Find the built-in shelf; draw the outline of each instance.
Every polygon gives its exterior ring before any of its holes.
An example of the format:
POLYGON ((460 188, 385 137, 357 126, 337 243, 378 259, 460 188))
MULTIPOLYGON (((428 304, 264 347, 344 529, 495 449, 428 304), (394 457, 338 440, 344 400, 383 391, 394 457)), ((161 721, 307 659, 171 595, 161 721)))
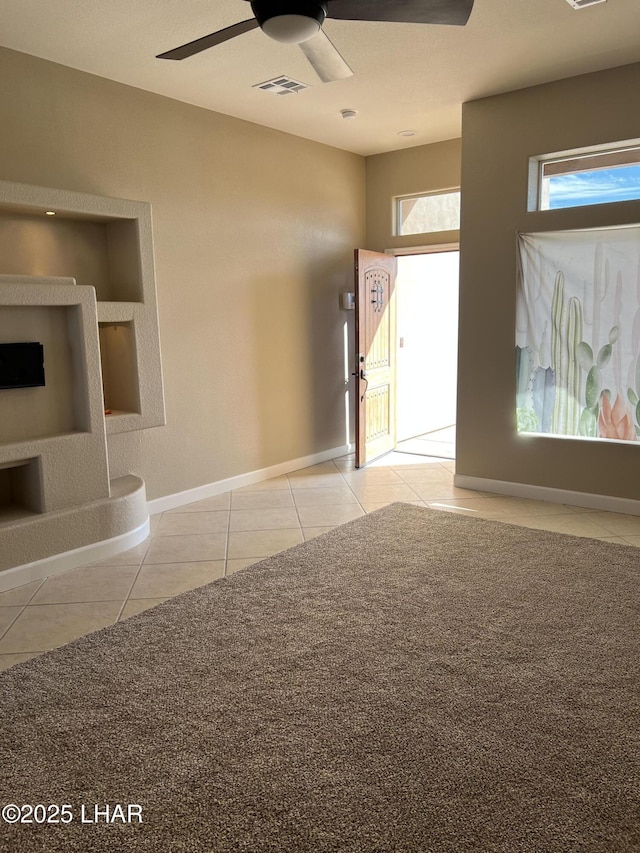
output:
POLYGON ((60 213, 50 217, 40 210, 37 214, 18 213, 10 206, 0 204, 0 257, 2 261, 1 273, 30 276, 39 275, 73 277, 78 284, 94 286, 98 301, 142 301, 142 287, 138 248, 137 220, 100 220, 60 213))
POLYGON ((132 413, 131 411, 123 410, 112 409, 105 406, 105 414, 109 420, 120 418, 131 415, 132 413))
POLYGON ((118 480, 124 493, 114 495, 109 473, 107 434, 122 433, 165 424, 157 312, 150 204, 0 181, 0 342, 37 341, 44 347, 45 386, 0 390, 0 525, 2 529, 0 573, 89 546, 140 527, 147 518, 143 483, 128 475, 118 480))
POLYGON ((140 413, 140 399, 138 383, 138 370, 136 349, 135 332, 133 321, 126 322, 98 322, 99 333, 105 413, 140 413))
POLYGON ((42 491, 39 458, 17 460, 12 462, 0 463, 0 524, 42 512, 42 491))
MULTIPOLYGON (((40 277, 73 279, 78 286, 91 286, 96 293, 104 401, 104 408, 127 416, 110 417, 106 427, 109 433, 130 431, 165 424, 158 328, 150 208, 147 203, 103 197, 0 181, 0 276, 13 276, 37 282, 40 277)), ((48 431, 42 432, 37 418, 21 418, 20 431, 26 427, 26 437, 54 434, 59 430, 83 430, 82 400, 63 401, 64 388, 58 403, 42 408, 51 414, 74 411, 72 418, 56 424, 48 431)), ((14 440, 14 433, 4 435, 0 423, 0 443, 14 440)), ((29 395, 18 398, 22 407, 29 395)), ((71 387, 82 387, 82 382, 77 382, 71 387)))

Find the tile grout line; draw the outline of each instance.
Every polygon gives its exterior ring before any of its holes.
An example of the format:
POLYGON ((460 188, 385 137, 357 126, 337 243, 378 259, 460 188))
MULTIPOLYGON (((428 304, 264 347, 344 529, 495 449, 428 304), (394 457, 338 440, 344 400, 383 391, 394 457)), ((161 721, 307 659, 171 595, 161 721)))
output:
MULTIPOLYGON (((340 474, 346 486, 349 491, 353 496, 357 504, 363 512, 365 516, 369 514, 368 513, 350 484, 347 480, 345 476, 343 471, 339 471, 340 474)), ((351 473, 358 470, 354 468, 354 471, 350 472, 351 473)))
MULTIPOLYGON (((19 611, 4 631, 0 632, 0 642, 7 634, 26 610, 35 596, 40 590, 48 579, 48 577, 44 577, 40 582, 29 598, 27 602, 22 605, 19 611)), ((30 652, 17 652, 17 654, 28 653, 30 652)))
POLYGON ((353 489, 345 479, 346 484, 357 503, 357 504, 362 510, 365 516, 369 514, 353 489))
MULTIPOLYGON (((128 591, 120 608, 117 616, 113 624, 118 623, 127 604, 129 602, 131 593, 135 585, 142 570, 143 564, 151 546, 152 541, 155 537, 155 534, 150 534, 147 539, 148 543, 143 554, 134 577, 128 591)), ((165 514, 165 512, 161 513, 156 526, 159 527, 161 521, 165 514)))
POLYGON ((0 643, 15 624, 19 617, 23 614, 26 609, 28 605, 25 604, 21 606, 17 605, 20 609, 18 613, 16 614, 14 618, 9 624, 4 631, 0 633, 0 643))
POLYGON ((224 569, 223 574, 223 578, 228 577, 229 545, 230 543, 231 521, 233 509, 233 502, 234 490, 231 490, 227 493, 229 494, 228 513, 227 528, 225 544, 224 569))
POLYGON ((300 516, 299 509, 295 497, 293 487, 291 482, 291 478, 287 475, 291 500, 293 504, 301 533, 303 542, 307 541, 305 535, 300 516))

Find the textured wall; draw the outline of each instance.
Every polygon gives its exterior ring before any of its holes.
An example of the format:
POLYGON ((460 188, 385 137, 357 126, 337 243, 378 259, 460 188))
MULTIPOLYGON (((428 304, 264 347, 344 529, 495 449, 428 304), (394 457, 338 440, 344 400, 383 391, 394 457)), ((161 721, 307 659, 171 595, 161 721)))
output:
POLYGON ((528 160, 532 156, 640 137, 640 114, 637 103, 640 86, 640 63, 468 103, 463 108, 461 256, 457 448, 457 474, 637 499, 640 470, 640 450, 637 446, 517 435, 515 417, 515 358, 516 234, 520 232, 590 228, 640 222, 640 201, 551 211, 527 212, 528 160))
POLYGON ((338 293, 351 288, 353 248, 364 243, 365 169, 363 158, 10 51, 0 49, 0 179, 152 202, 167 427, 109 436, 109 464, 112 478, 132 473, 144 478, 150 499, 337 446, 345 442, 343 331, 345 316, 338 307, 338 293))
MULTIPOLYGON (((110 498, 87 503, 65 510, 24 518, 18 523, 6 522, 2 532, 2 549, 0 553, 0 591, 34 580, 39 580, 51 573, 50 564, 38 562, 57 554, 63 554, 119 536, 125 536, 143 525, 149 519, 144 484, 138 477, 126 476, 111 481, 112 489, 110 498), (10 571, 15 566, 20 567, 16 573, 10 571)), ((70 568, 84 562, 81 555, 65 567, 70 568)), ((99 558, 112 552, 98 552, 99 558)), ((129 548, 137 542, 129 540, 129 548)), ((90 555, 96 560, 96 552, 90 555)), ((84 551, 85 559, 90 556, 84 551)))

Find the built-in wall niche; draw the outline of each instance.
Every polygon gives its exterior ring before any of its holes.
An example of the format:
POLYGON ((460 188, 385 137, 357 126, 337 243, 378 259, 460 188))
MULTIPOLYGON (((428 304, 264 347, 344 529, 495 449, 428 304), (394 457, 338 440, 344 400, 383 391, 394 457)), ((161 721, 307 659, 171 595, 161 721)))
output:
MULTIPOLYGON (((100 333, 105 407, 113 412, 106 420, 106 431, 111 434, 161 426, 165 421, 153 249, 151 206, 145 202, 99 196, 54 188, 0 181, 0 279, 36 284, 39 280, 75 282, 79 290, 96 291, 94 308, 100 333), (122 334, 115 334, 114 324, 122 334)), ((100 365, 90 367, 100 382, 100 365)), ((87 388, 86 380, 77 386, 87 388)), ((24 340, 36 340, 31 334, 24 340)), ((57 302, 53 297, 45 302, 57 302)))
POLYGON ((22 517, 27 513, 42 513, 42 500, 40 459, 36 457, 12 462, 0 463, 0 524, 18 517, 22 517))
POLYGON ((139 246, 138 223, 136 219, 110 219, 93 216, 51 211, 25 212, 16 206, 0 204, 0 274, 73 277, 79 285, 90 285, 94 287, 98 301, 118 301, 143 302, 139 246))
POLYGON ((99 322, 99 332, 102 378, 105 412, 108 417, 140 412, 140 397, 138 381, 138 370, 134 324, 132 320, 121 322, 99 322))
POLYGON ((85 374, 86 368, 83 349, 78 340, 78 330, 81 320, 79 306, 71 305, 46 306, 42 305, 8 306, 0 306, 0 343, 11 343, 34 341, 43 345, 45 384, 41 387, 32 387, 0 389, 0 445, 10 443, 89 430, 85 374))

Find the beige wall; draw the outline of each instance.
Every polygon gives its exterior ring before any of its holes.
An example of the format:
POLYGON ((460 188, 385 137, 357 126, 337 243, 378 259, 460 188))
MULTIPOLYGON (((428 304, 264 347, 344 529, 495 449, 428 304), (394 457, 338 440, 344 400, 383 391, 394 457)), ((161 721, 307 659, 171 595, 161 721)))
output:
POLYGON ((366 161, 367 197, 367 235, 366 248, 377 251, 394 248, 451 243, 458 241, 459 232, 451 231, 425 235, 393 236, 393 197, 460 187, 461 140, 456 139, 370 156, 366 161))
POLYGON ((343 340, 344 313, 338 308, 338 293, 352 288, 352 249, 357 246, 378 249, 457 241, 458 233, 402 238, 392 237, 392 196, 463 186, 457 472, 475 476, 636 498, 640 458, 636 447, 517 437, 514 425, 515 232, 598 226, 640 220, 640 203, 527 214, 527 162, 530 155, 640 136, 636 94, 640 86, 640 64, 472 102, 464 106, 461 182, 459 139, 363 158, 6 50, 0 50, 0 179, 148 201, 152 203, 161 336, 168 426, 109 437, 111 477, 134 473, 144 478, 150 499, 344 444, 345 439, 343 340))
POLYGON ((465 104, 463 110, 461 264, 457 472, 466 475, 637 499, 640 479, 640 447, 627 445, 518 436, 515 427, 515 319, 516 233, 593 227, 640 222, 640 201, 544 212, 527 212, 528 158, 536 155, 640 137, 638 94, 640 90, 640 63, 595 74, 570 79, 465 104))
POLYGON ((343 337, 345 317, 338 304, 339 293, 352 287, 352 249, 365 241, 365 158, 138 90, 2 48, 0 58, 0 179, 152 202, 161 340, 168 426, 109 437, 111 477, 132 473, 144 478, 151 499, 345 444, 343 337))

